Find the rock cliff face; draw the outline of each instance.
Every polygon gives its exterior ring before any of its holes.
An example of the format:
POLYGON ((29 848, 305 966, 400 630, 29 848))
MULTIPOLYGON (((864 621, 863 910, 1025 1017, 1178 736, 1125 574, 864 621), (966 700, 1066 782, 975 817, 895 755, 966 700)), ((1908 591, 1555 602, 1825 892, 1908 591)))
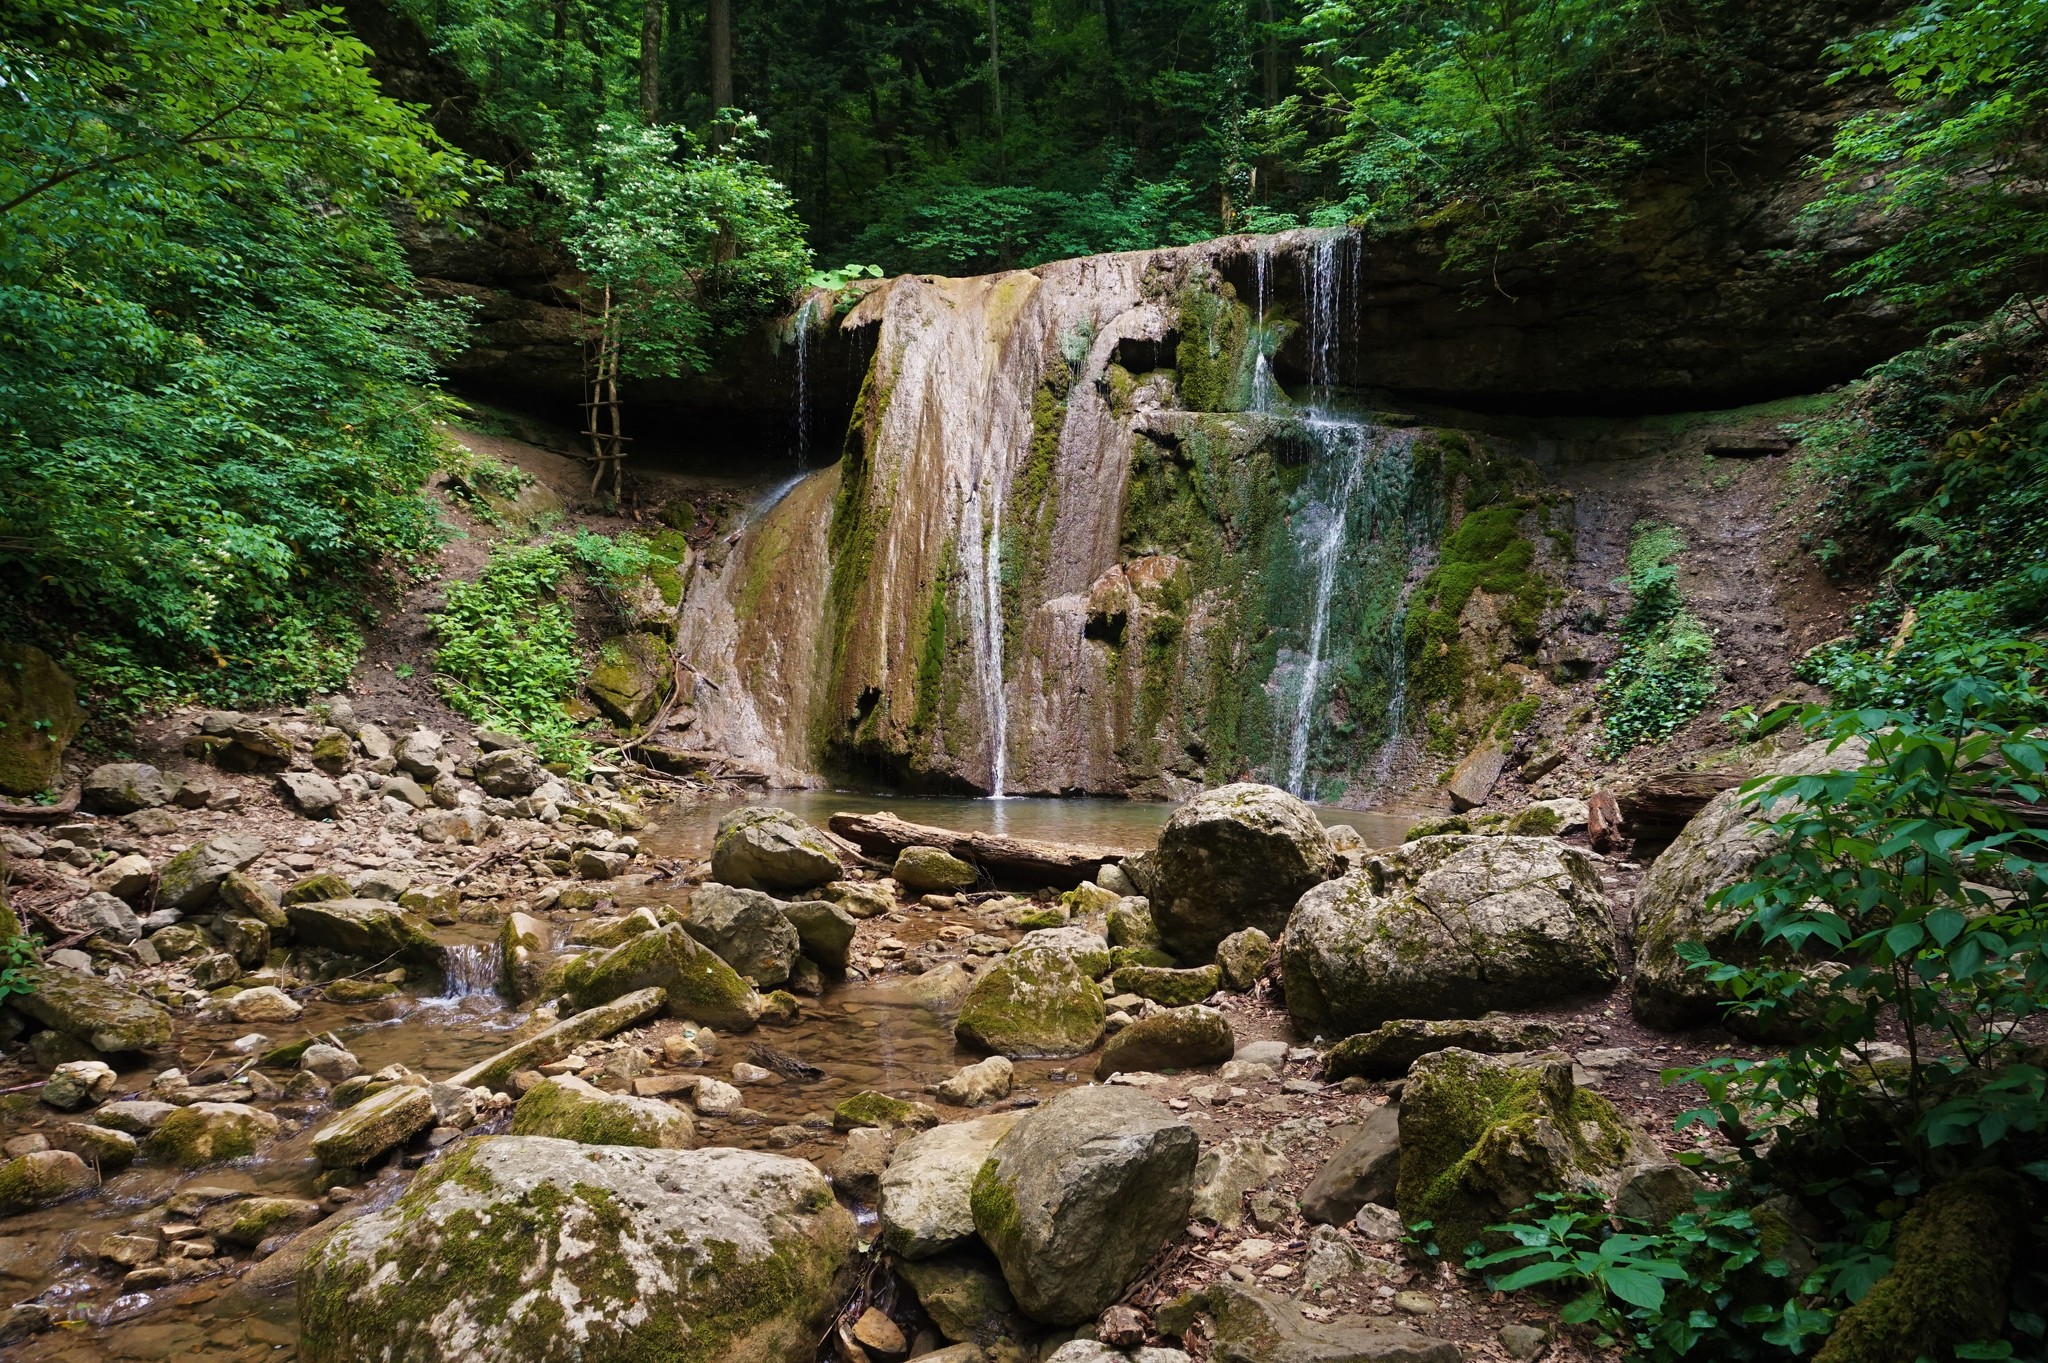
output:
POLYGON ((1171 797, 1246 772, 1329 795, 1364 781, 1397 728, 1408 669, 1401 630, 1406 590, 1478 469, 1505 466, 1467 441, 1287 399, 1273 383, 1268 355, 1296 337, 1318 378, 1342 364, 1349 234, 1302 234, 1076 260, 976 279, 900 278, 871 291, 838 324, 873 354, 838 464, 808 478, 746 528, 721 569, 699 575, 678 646, 707 681, 696 697, 705 736, 788 777, 818 770, 936 787, 1009 792, 1133 792, 1171 797), (1301 295, 1284 297, 1276 261, 1305 256, 1301 295), (1247 259, 1253 278, 1242 295, 1222 268, 1247 259))

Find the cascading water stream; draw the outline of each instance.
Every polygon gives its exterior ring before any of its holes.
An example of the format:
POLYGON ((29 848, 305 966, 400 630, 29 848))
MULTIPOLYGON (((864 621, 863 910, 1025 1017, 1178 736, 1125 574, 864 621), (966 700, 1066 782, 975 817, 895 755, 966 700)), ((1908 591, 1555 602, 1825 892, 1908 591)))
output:
POLYGON ((1360 482, 1367 457, 1364 427, 1312 416, 1305 424, 1321 448, 1325 465, 1341 460, 1335 490, 1322 510, 1319 525, 1311 524, 1315 539, 1311 552, 1315 591, 1305 661, 1300 672, 1290 735, 1286 788, 1298 796, 1304 796, 1309 749, 1329 627, 1330 605, 1345 544, 1351 499, 1360 482))
POLYGON ((793 318, 794 336, 796 430, 795 459, 798 469, 808 467, 809 440, 808 423, 809 390, 808 357, 812 329, 817 321, 819 301, 816 295, 805 299, 799 306, 793 318))
POLYGON ((1254 250, 1255 314, 1254 348, 1255 354, 1251 401, 1251 410, 1258 413, 1269 413, 1274 407, 1277 390, 1268 356, 1269 344, 1265 330, 1265 318, 1270 241, 1261 237, 1254 250))
POLYGON ((496 943, 481 945, 456 944, 445 948, 443 970, 446 987, 437 1002, 452 1003, 477 995, 494 995, 500 964, 500 953, 496 943))

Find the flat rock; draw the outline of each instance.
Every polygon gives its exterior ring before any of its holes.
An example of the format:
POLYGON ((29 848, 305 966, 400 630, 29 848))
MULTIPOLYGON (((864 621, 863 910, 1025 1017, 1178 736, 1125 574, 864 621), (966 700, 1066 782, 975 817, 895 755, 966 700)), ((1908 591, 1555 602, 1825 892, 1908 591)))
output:
POLYGON ((1563 1033, 1548 1024, 1489 1018, 1437 1020, 1401 1019, 1387 1022, 1375 1030, 1348 1037, 1322 1055, 1323 1078, 1332 1082, 1355 1076, 1371 1079, 1401 1078, 1422 1055, 1453 1046, 1480 1053, 1501 1054, 1541 1050, 1558 1043, 1563 1033))
POLYGON ((1200 1295, 1200 1304, 1214 1323, 1212 1356, 1224 1363, 1463 1363, 1463 1353, 1452 1343, 1431 1338, 1407 1327, 1358 1316, 1340 1316, 1326 1322, 1309 1321, 1297 1304, 1271 1293, 1225 1280, 1200 1295))
POLYGON ((435 1111, 429 1090, 399 1083, 374 1094, 342 1112, 312 1137, 312 1152, 322 1165, 333 1170, 360 1167, 392 1147, 402 1144, 434 1123, 435 1111))

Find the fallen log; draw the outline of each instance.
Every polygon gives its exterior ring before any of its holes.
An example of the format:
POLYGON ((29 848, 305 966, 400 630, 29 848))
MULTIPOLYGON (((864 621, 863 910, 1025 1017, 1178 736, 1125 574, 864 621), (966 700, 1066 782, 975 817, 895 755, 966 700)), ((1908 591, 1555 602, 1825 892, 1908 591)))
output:
POLYGON ((662 1011, 668 997, 663 989, 656 987, 634 992, 557 1022, 543 1031, 451 1076, 448 1082, 459 1087, 505 1088, 514 1072, 543 1065, 567 1055, 577 1044, 610 1036, 662 1011))
POLYGON ((73 789, 57 803, 47 805, 20 804, 0 799, 0 822, 8 822, 29 824, 50 823, 69 817, 78 811, 82 789, 73 789))
POLYGON ((888 813, 861 814, 840 811, 829 818, 829 831, 857 845, 865 854, 890 862, 907 846, 932 846, 979 866, 996 879, 1022 885, 1070 888, 1093 876, 1104 861, 1117 862, 1131 853, 1122 849, 1052 843, 987 832, 970 832, 908 822, 888 813))

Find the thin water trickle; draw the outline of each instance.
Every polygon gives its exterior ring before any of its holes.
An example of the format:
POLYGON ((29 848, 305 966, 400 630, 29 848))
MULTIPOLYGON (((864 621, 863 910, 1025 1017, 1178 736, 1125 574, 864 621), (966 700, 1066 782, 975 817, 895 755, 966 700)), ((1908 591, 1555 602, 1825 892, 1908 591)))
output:
POLYGON ((805 299, 799 306, 793 318, 796 392, 795 396, 796 420, 795 463, 800 470, 808 467, 809 439, 808 425, 809 391, 809 355, 811 332, 818 318, 819 299, 815 295, 805 299))
POLYGON ((967 586, 973 664, 990 744, 990 797, 1000 800, 1006 794, 1008 717, 1003 668, 1003 622, 1000 575, 1004 480, 1001 460, 976 457, 969 466, 961 499, 961 520, 958 536, 967 586))
POLYGON ((1268 355, 1271 344, 1267 336, 1265 322, 1270 239, 1261 237, 1254 248, 1255 318, 1254 342, 1255 356, 1250 410, 1260 414, 1272 411, 1278 394, 1268 355))
POLYGON ((1315 590, 1305 662, 1301 668, 1290 735, 1286 789, 1306 798, 1306 771, 1329 626, 1330 606, 1347 535, 1351 501, 1368 457, 1364 427, 1314 417, 1304 424, 1322 448, 1322 463, 1340 462, 1335 489, 1314 518, 1305 517, 1312 540, 1309 551, 1314 574, 1315 590))
POLYGON ((444 962, 445 989, 438 1002, 454 1003, 478 995, 494 995, 500 965, 499 946, 494 942, 480 945, 470 944, 451 945, 445 949, 444 962))

